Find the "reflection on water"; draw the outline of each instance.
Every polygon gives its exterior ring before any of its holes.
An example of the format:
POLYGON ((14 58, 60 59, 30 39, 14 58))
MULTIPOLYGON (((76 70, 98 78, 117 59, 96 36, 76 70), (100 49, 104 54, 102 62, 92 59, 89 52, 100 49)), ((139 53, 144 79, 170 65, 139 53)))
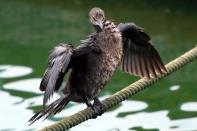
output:
POLYGON ((194 112, 197 111, 197 102, 185 102, 187 103, 183 103, 181 106, 181 110, 190 112, 194 112))
POLYGON ((40 81, 41 83, 41 78, 33 78, 29 79, 21 80, 18 81, 7 83, 2 86, 6 89, 12 89, 20 91, 32 92, 36 93, 40 93, 39 87, 40 81))
POLYGON ((31 68, 22 66, 5 65, 0 65, 0 78, 11 78, 18 77, 30 74, 30 72, 31 74, 33 70, 31 68))
MULTIPOLYGON (((90 130, 99 131, 103 130, 110 131, 115 131, 117 130, 126 131, 130 129, 135 130, 135 128, 150 129, 158 129, 162 131, 171 130, 193 130, 197 129, 196 120, 197 122, 197 117, 187 118, 183 119, 171 120, 168 115, 170 110, 160 110, 152 112, 148 112, 144 111, 148 108, 148 103, 142 101, 126 100, 116 109, 106 113, 102 116, 94 120, 90 120, 83 123, 71 129, 73 131, 85 131, 90 130), (126 115, 121 116, 122 113, 126 113, 126 115)), ((41 120, 29 127, 27 122, 29 118, 33 115, 33 111, 28 108, 34 106, 42 105, 43 96, 38 96, 24 100, 19 96, 11 96, 6 92, 0 91, 0 95, 3 100, 1 101, 0 122, 1 124, 0 129, 11 129, 15 130, 34 129, 39 129, 45 126, 49 125, 55 121, 62 118, 62 117, 70 115, 82 109, 86 108, 85 104, 80 104, 72 103, 70 104, 75 106, 69 106, 69 107, 50 119, 43 121, 41 120)), ((3 87, 7 89, 13 89, 13 90, 29 92, 34 93, 40 93, 38 89, 40 78, 33 78, 31 79, 21 80, 14 82, 4 84, 3 87)), ((1 77, 6 78, 7 76, 14 77, 6 74, 13 74, 13 72, 17 74, 16 76, 20 76, 25 74, 25 69, 27 75, 27 68, 29 72, 33 69, 21 66, 10 66, 8 67, 15 67, 11 70, 7 68, 8 73, 1 73, 1 77)), ((185 102, 187 103, 182 103, 181 110, 186 111, 197 111, 197 102, 185 102)), ((178 90, 179 86, 177 85, 170 87, 170 90, 174 91, 178 90)), ((53 100, 57 99, 59 96, 55 93, 53 100)), ((104 97, 100 98, 103 99, 104 97)))
POLYGON ((171 91, 175 91, 179 89, 181 87, 178 85, 173 85, 175 86, 171 86, 170 89, 171 91))

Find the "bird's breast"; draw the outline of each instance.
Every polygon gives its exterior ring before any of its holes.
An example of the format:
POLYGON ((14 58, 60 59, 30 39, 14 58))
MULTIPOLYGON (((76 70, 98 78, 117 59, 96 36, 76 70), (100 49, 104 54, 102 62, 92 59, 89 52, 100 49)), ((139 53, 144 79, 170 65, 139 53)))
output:
POLYGON ((116 29, 115 28, 111 28, 111 30, 107 29, 104 30, 98 33, 94 42, 99 48, 101 51, 101 53, 97 54, 93 53, 88 55, 87 66, 87 70, 85 75, 83 79, 84 79, 84 87, 83 89, 85 93, 89 98, 93 98, 99 94, 101 90, 107 83, 110 80, 114 73, 116 68, 118 65, 120 63, 123 51, 122 40, 120 32, 116 29))
POLYGON ((110 80, 115 70, 119 63, 120 63, 123 51, 122 40, 120 32, 118 30, 114 32, 109 32, 109 30, 104 30, 98 34, 97 38, 96 43, 100 48, 101 50, 101 54, 98 56, 97 56, 95 68, 96 69, 95 74, 96 72, 98 77, 96 81, 99 83, 101 83, 101 88, 110 80))

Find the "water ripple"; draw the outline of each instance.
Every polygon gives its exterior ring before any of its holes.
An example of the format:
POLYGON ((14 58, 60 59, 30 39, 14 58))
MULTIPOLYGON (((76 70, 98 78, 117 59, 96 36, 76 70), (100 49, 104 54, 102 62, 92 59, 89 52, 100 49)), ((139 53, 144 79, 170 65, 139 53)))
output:
POLYGON ((32 73, 33 69, 32 71, 32 68, 27 67, 23 66, 9 65, 0 65, 0 78, 5 78, 3 79, 7 78, 11 78, 23 76, 27 75, 31 73, 32 73))

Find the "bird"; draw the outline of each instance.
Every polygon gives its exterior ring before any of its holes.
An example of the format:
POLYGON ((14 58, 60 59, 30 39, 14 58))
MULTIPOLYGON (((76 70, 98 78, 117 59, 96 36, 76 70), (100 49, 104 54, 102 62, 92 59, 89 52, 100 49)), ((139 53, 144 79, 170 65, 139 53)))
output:
POLYGON ((95 7, 90 10, 89 15, 90 22, 96 30, 84 40, 81 41, 79 46, 75 48, 72 44, 66 43, 62 43, 55 47, 49 55, 48 60, 48 64, 40 84, 40 90, 44 92, 43 105, 43 109, 35 114, 29 121, 30 125, 42 117, 46 118, 57 113, 61 112, 70 101, 84 103, 94 111, 96 117, 103 114, 106 110, 105 106, 98 98, 99 94, 114 74, 118 67, 123 72, 133 75, 139 76, 141 78, 148 79, 155 78, 159 75, 165 73, 166 69, 162 60, 159 54, 155 48, 148 34, 145 33, 143 28, 132 22, 126 23, 121 23, 117 25, 113 22, 105 17, 104 11, 97 7, 95 7), (62 96, 50 104, 47 105, 54 92, 59 89, 63 81, 65 75, 68 75, 66 85, 61 90, 62 96))

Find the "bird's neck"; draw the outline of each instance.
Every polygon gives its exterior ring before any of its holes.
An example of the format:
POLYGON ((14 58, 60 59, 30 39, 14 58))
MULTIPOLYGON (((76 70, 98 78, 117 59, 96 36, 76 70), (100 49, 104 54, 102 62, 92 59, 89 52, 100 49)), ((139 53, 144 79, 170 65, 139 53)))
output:
POLYGON ((97 33, 102 31, 102 30, 98 25, 94 25, 94 27, 97 33))
POLYGON ((109 33, 119 33, 119 32, 116 26, 113 22, 109 20, 105 20, 103 23, 103 29, 102 30, 109 33))
POLYGON ((113 50, 113 49, 121 47, 122 49, 122 39, 120 31, 118 29, 114 23, 108 20, 105 20, 103 23, 103 27, 101 31, 98 33, 97 31, 96 35, 97 33, 97 38, 95 38, 99 41, 95 42, 102 48, 104 49, 102 50, 110 51, 108 50, 113 50))
POLYGON ((103 20, 103 29, 101 29, 98 25, 94 25, 94 27, 97 33, 98 33, 104 30, 108 32, 113 32, 111 33, 115 32, 116 28, 116 26, 113 22, 109 20, 105 20, 104 22, 103 20))

